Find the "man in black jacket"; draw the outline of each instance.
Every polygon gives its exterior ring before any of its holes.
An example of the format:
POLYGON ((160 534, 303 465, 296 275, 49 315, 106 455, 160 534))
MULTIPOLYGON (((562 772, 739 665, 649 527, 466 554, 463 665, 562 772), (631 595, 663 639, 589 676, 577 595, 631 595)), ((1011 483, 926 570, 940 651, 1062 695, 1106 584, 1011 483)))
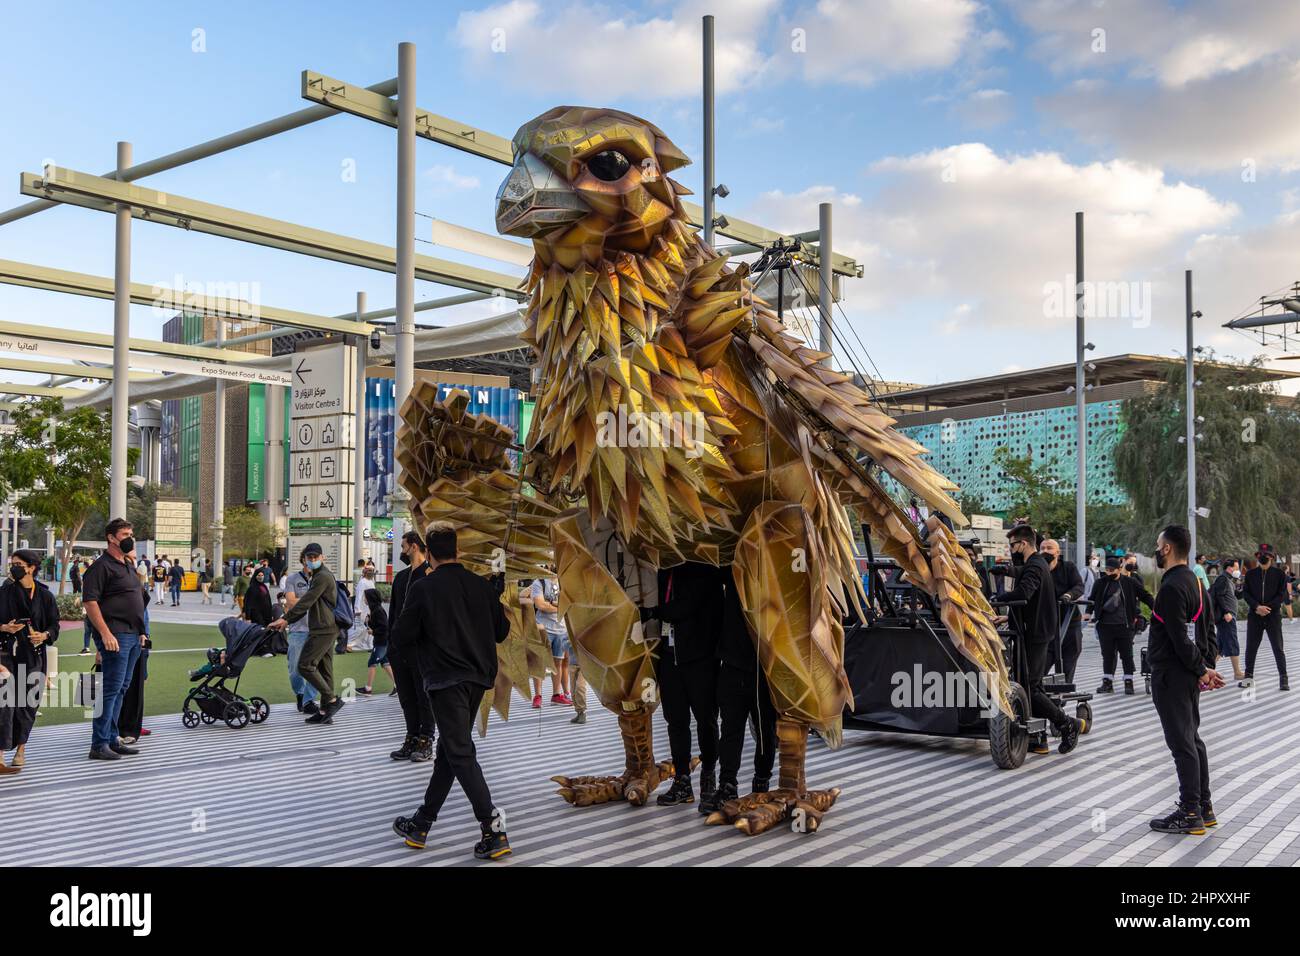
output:
MULTIPOLYGON (((1056 640, 1058 621, 1056 594, 1050 569, 1045 558, 1037 549, 1037 537, 1033 528, 1022 524, 1012 528, 1007 534, 1013 564, 1018 568, 1017 582, 1013 590, 1004 594, 1005 600, 1013 602, 1026 601, 1025 606, 1011 609, 1019 619, 1024 640, 1025 678, 1034 716, 1047 718, 1060 733, 1059 753, 1066 754, 1076 748, 1085 725, 1080 719, 1068 716, 1046 693, 1043 684, 1051 644, 1056 640)), ((1049 751, 1044 739, 1036 739, 1030 745, 1034 753, 1044 754, 1049 751)))
POLYGON ((1171 525, 1163 530, 1157 540, 1155 554, 1157 567, 1165 571, 1154 605, 1147 653, 1152 671, 1152 697, 1167 744, 1173 756, 1179 784, 1179 804, 1169 816, 1149 821, 1153 831, 1200 835, 1217 823, 1211 802, 1207 749, 1199 735, 1199 693, 1225 685, 1221 676, 1211 667, 1208 596, 1194 573, 1186 566, 1191 542, 1187 528, 1171 525))
POLYGON ((1241 571, 1237 559, 1227 558, 1221 562, 1220 571, 1211 584, 1210 591, 1216 627, 1216 641, 1220 656, 1227 656, 1232 663, 1234 679, 1243 680, 1245 676, 1240 663, 1240 650, 1237 629, 1237 610, 1241 587, 1241 571))
MULTIPOLYGON (((1063 616, 1069 613, 1071 622, 1061 642, 1061 669, 1067 682, 1073 683, 1076 665, 1082 649, 1082 610, 1073 604, 1083 596, 1084 587, 1082 578, 1075 564, 1062 557, 1059 542, 1049 538, 1043 541, 1041 550, 1048 563, 1058 604, 1058 615, 1063 616)), ((1055 641, 1050 646, 1049 663, 1055 663, 1055 641)))
POLYGON ((1249 687, 1253 685, 1254 664, 1263 636, 1267 633, 1279 674, 1280 690, 1287 691, 1289 687, 1282 634, 1281 607, 1286 602, 1287 587, 1284 573, 1276 566, 1272 547, 1263 543, 1258 553, 1259 565, 1246 573, 1242 592, 1250 611, 1247 620, 1247 641, 1245 675, 1238 686, 1249 687))
POLYGON ((401 625, 401 614, 412 583, 423 578, 429 571, 424 543, 416 531, 406 531, 400 545, 401 562, 406 566, 395 575, 392 586, 389 619, 390 624, 389 661, 392 668, 395 687, 405 724, 405 738, 400 748, 390 753, 392 760, 429 761, 433 754, 434 720, 429 697, 424 691, 415 653, 401 625))
POLYGON ((1106 559, 1106 573, 1097 580, 1090 596, 1092 618, 1095 622, 1103 659, 1103 679, 1096 693, 1113 693, 1117 656, 1123 669, 1126 696, 1134 694, 1134 673, 1133 642, 1140 610, 1138 604, 1140 598, 1150 605, 1155 601, 1136 577, 1121 573, 1121 558, 1109 555, 1106 559))
POLYGON ((661 622, 656 671, 676 777, 670 789, 657 797, 657 805, 675 805, 695 802, 690 773, 692 753, 691 740, 691 719, 694 714, 701 756, 700 779, 701 799, 708 803, 715 789, 718 708, 717 699, 718 664, 716 652, 723 596, 722 579, 716 566, 690 561, 658 573, 658 605, 644 612, 643 619, 656 618, 661 622))
POLYGON ((498 669, 496 645, 505 640, 511 629, 500 598, 504 590, 504 574, 490 582, 468 570, 458 561, 455 526, 441 522, 432 525, 426 539, 426 549, 434 570, 409 587, 402 613, 402 627, 417 659, 439 733, 432 776, 422 804, 411 817, 397 817, 393 829, 410 847, 423 849, 430 825, 435 821, 454 781, 459 781, 480 824, 482 839, 473 847, 476 859, 498 859, 510 853, 503 814, 493 806, 491 795, 476 758, 471 728, 485 692, 494 686, 498 669))
POLYGON ((759 793, 768 791, 777 753, 776 732, 777 715, 766 679, 757 656, 755 643, 747 624, 731 570, 724 567, 721 571, 723 590, 722 622, 717 643, 717 654, 720 660, 717 685, 717 701, 721 717, 721 730, 718 742, 719 777, 717 787, 711 798, 701 798, 700 813, 709 813, 719 809, 723 803, 738 797, 738 777, 746 732, 751 722, 756 732, 752 792, 759 793))

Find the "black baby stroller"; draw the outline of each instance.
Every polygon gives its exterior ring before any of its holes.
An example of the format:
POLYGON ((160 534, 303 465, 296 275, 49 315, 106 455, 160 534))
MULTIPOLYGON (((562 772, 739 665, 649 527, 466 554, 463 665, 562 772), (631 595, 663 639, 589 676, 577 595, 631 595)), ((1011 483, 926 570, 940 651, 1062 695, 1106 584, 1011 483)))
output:
POLYGON ((226 649, 210 648, 207 653, 208 663, 190 673, 190 680, 198 683, 188 694, 183 705, 182 718, 184 725, 189 728, 224 720, 228 727, 239 729, 251 723, 259 724, 269 717, 269 703, 261 697, 243 698, 237 694, 240 675, 253 654, 272 649, 274 633, 262 626, 230 616, 219 622, 218 627, 226 641, 226 649), (234 678, 234 687, 226 687, 226 681, 234 678))

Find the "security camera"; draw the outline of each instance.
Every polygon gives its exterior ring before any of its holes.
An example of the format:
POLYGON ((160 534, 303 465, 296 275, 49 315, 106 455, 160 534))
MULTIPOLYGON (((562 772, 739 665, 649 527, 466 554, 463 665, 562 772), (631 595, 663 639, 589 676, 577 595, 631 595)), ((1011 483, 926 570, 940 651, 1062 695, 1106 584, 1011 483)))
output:
POLYGON ((726 198, 729 196, 730 192, 729 188, 724 184, 718 184, 712 192, 720 198, 726 198))
POLYGON ((381 346, 381 336, 379 330, 372 330, 369 337, 369 347, 373 350, 378 350, 381 346))
POLYGON ((1095 350, 1096 346, 1093 343, 1089 342, 1084 345, 1085 350, 1092 351, 1090 350, 1095 350))
POLYGON ((728 228, 730 224, 728 219, 724 216, 718 216, 713 221, 714 226, 719 229, 724 229, 728 228))
POLYGON ((1097 367, 1095 363, 1088 362, 1085 367, 1088 371, 1092 372, 1096 371, 1097 367))

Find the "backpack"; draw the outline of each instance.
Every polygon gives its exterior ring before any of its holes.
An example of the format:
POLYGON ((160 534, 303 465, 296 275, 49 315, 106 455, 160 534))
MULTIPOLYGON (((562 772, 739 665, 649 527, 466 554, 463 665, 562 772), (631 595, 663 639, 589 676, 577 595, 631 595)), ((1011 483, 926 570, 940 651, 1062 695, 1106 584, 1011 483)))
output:
POLYGON ((343 582, 336 580, 336 602, 334 608, 334 617, 336 622, 341 629, 346 630, 351 628, 355 619, 351 598, 343 582))

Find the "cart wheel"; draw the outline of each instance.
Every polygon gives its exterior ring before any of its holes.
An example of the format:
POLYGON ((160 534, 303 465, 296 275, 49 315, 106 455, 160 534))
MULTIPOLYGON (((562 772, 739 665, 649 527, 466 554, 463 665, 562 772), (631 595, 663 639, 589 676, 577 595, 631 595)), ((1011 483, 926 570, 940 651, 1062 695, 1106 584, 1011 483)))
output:
POLYGON ((209 713, 206 711, 202 711, 200 716, 203 723, 209 725, 216 723, 218 719, 218 717, 209 713))
POLYGON ((198 726, 200 722, 200 717, 199 712, 187 709, 182 712, 182 717, 183 725, 187 728, 194 728, 198 726))
POLYGON ((251 709, 251 722, 254 724, 259 724, 265 721, 269 715, 269 704, 265 699, 258 697, 252 697, 249 701, 249 705, 251 709))
POLYGON ((248 706, 241 702, 235 701, 227 705, 224 711, 223 717, 228 726, 233 729, 239 729, 245 727, 251 719, 251 713, 248 706))
POLYGON ((1030 706, 1028 694, 1020 684, 1011 681, 1008 694, 1012 711, 1011 716, 998 712, 988 719, 988 728, 992 759, 1000 769, 1015 769, 1023 764, 1028 750, 1029 738, 1025 725, 1030 715, 1030 706))
POLYGON ((1075 717, 1085 722, 1084 734, 1090 733, 1093 725, 1093 712, 1089 702, 1080 702, 1076 708, 1075 717))

